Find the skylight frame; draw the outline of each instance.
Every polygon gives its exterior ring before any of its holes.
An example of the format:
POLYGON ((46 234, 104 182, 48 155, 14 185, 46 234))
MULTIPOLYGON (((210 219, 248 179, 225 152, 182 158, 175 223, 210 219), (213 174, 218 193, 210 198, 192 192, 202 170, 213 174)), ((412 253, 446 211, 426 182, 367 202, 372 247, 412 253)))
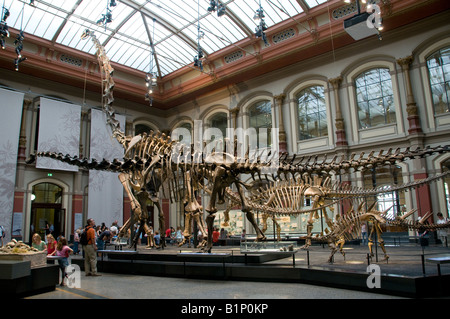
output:
POLYGON ((189 0, 178 0, 174 1, 160 0, 116 0, 116 7, 110 7, 114 21, 104 26, 97 26, 96 22, 106 13, 106 6, 110 0, 35 0, 35 7, 30 6, 28 0, 5 0, 5 6, 12 12, 6 23, 11 27, 17 29, 22 28, 26 32, 62 45, 94 55, 96 50, 91 41, 83 41, 79 38, 86 28, 94 31, 98 39, 105 47, 106 52, 110 54, 111 61, 147 72, 152 51, 148 31, 154 28, 153 43, 158 64, 159 76, 164 76, 192 63, 195 55, 198 37, 198 22, 205 38, 201 45, 206 54, 211 54, 253 35, 256 26, 253 16, 260 2, 265 12, 265 21, 268 28, 303 12, 302 6, 313 7, 326 2, 325 0, 220 0, 226 6, 227 14, 218 18, 216 12, 208 12, 209 0, 200 0, 200 7, 197 1, 189 0), (125 58, 123 52, 130 53, 130 57, 125 58), (242 26, 249 28, 243 30, 242 26), (301 6, 299 2, 306 4, 301 6))

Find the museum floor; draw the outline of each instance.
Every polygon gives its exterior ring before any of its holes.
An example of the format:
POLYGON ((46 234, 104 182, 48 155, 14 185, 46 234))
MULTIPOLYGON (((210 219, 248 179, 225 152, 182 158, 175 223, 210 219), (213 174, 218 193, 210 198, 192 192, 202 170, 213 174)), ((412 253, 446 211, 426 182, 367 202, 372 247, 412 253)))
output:
MULTIPOLYGON (((289 299, 347 299, 402 298, 401 295, 378 293, 377 288, 367 291, 345 289, 323 285, 306 284, 301 282, 271 279, 267 281, 241 278, 198 278, 187 276, 158 276, 128 273, 102 272, 102 260, 99 256, 98 267, 102 276, 98 277, 86 277, 82 271, 80 288, 73 288, 56 286, 56 290, 26 297, 31 299, 159 299, 163 290, 163 299, 289 299)), ((324 270, 335 274, 364 273, 367 278, 367 247, 356 245, 348 245, 345 249, 346 254, 345 261, 340 253, 336 253, 333 265, 328 263, 329 249, 318 245, 311 247, 309 251, 299 250, 294 256, 267 261, 260 264, 248 263, 224 263, 223 267, 235 274, 248 267, 262 268, 276 271, 282 269, 295 270, 324 270)), ((434 245, 423 247, 415 243, 398 246, 386 246, 387 251, 390 257, 388 263, 382 261, 383 254, 380 248, 377 249, 378 261, 376 256, 372 258, 371 263, 379 265, 382 274, 387 273, 389 277, 436 278, 438 274, 436 265, 422 261, 432 256, 450 255, 450 248, 434 245)), ((163 250, 148 250, 143 246, 138 246, 139 255, 176 255, 182 253, 197 252, 197 249, 173 246, 169 246, 163 250)), ((241 255, 239 247, 226 247, 214 247, 213 252, 220 253, 230 253, 236 256, 241 255)), ((441 265, 441 273, 443 277, 450 274, 450 264, 441 265)), ((72 256, 72 263, 82 262, 82 256, 72 256)), ((191 263, 184 262, 184 266, 191 263)), ((153 267, 149 263, 147 267, 153 267)))

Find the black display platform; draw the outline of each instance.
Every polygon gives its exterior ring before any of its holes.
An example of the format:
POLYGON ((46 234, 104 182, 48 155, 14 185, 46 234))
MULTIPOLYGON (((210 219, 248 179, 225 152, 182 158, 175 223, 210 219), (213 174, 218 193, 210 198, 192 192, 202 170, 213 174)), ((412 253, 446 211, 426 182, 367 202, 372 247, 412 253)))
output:
MULTIPOLYGON (((326 262, 329 253, 328 249, 315 246, 310 252, 300 251, 295 255, 296 263, 292 264, 292 256, 283 258, 275 254, 245 255, 236 250, 231 252, 225 248, 219 249, 214 249, 212 254, 204 255, 173 248, 162 251, 140 249, 136 252, 131 254, 112 253, 98 258, 98 272, 104 272, 141 275, 195 278, 221 280, 300 283, 324 286, 416 298, 450 296, 449 286, 450 280, 450 265, 443 268, 439 276, 435 265, 424 262, 427 256, 449 252, 448 248, 440 248, 424 250, 419 247, 387 247, 391 257, 388 262, 382 261, 382 255, 374 257, 369 261, 364 259, 367 253, 364 247, 349 248, 345 260, 338 252, 335 256, 336 263, 330 264, 326 262), (370 263, 379 265, 381 270, 379 279, 380 287, 369 288, 367 282, 370 274, 366 269, 370 263), (360 262, 352 263, 353 259, 360 262)), ((71 261, 84 269, 84 260, 78 256, 71 261)))
POLYGON ((59 280, 59 267, 56 265, 44 265, 40 267, 32 268, 30 261, 2 261, 0 263, 0 296, 4 298, 20 298, 47 291, 51 291, 54 290, 59 280))

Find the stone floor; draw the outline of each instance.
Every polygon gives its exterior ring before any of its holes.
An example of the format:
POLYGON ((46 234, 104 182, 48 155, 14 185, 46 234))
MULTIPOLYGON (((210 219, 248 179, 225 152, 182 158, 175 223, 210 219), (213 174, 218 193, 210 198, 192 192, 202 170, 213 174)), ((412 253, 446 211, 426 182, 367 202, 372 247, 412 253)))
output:
MULTIPOLYGON (((164 299, 208 299, 212 300, 225 299, 365 299, 387 298, 392 299, 400 298, 395 296, 319 286, 296 283, 254 282, 179 278, 145 276, 104 273, 99 277, 85 277, 83 272, 81 278, 80 288, 58 287, 54 291, 26 297, 30 299, 156 299, 161 298, 161 291, 164 291, 164 299)), ((371 262, 379 265, 382 273, 386 273, 401 276, 437 276, 437 265, 422 262, 422 256, 426 258, 437 255, 450 254, 450 249, 446 247, 434 246, 421 247, 415 244, 399 246, 386 246, 387 251, 390 257, 388 262, 382 260, 384 256, 381 248, 377 248, 377 256, 372 257, 371 262)), ((350 245, 344 248, 346 253, 345 260, 340 253, 336 253, 333 265, 327 262, 329 254, 328 248, 320 246, 312 246, 309 251, 299 250, 295 256, 295 267, 321 267, 337 271, 366 271, 367 265, 367 247, 355 245, 350 245)), ((198 251, 193 248, 170 246, 163 250, 149 250, 142 246, 138 246, 139 253, 164 254, 175 254, 179 252, 198 251)), ((292 257, 263 263, 277 267, 294 267, 292 257)), ((214 247, 213 252, 231 252, 235 254, 240 254, 240 247, 228 247, 214 247)), ((450 274, 450 265, 444 265, 440 268, 443 274, 450 274)), ((82 257, 73 255, 74 259, 82 257)))

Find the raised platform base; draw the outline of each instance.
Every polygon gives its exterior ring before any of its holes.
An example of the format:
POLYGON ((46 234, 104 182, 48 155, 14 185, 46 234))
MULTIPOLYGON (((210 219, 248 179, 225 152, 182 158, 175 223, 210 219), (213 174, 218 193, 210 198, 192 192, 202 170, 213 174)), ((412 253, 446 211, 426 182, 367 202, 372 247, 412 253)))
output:
MULTIPOLYGON (((375 286, 368 284, 370 274, 366 270, 366 266, 360 265, 358 270, 349 266, 344 269, 332 266, 326 267, 287 263, 285 258, 283 262, 275 261, 280 256, 260 255, 244 255, 219 253, 202 256, 201 254, 184 254, 175 251, 169 254, 147 253, 109 255, 103 259, 99 258, 97 266, 99 272, 104 272, 156 276, 179 277, 220 280, 302 283, 392 295, 416 298, 450 296, 450 275, 444 274, 438 275, 403 275, 383 273, 373 274, 379 277, 375 281, 380 284, 375 286)), ((73 259, 71 263, 77 263, 82 270, 84 266, 84 259, 73 259)), ((394 265, 390 264, 381 265, 382 269, 388 269, 394 265)), ((408 263, 403 264, 399 261, 398 267, 409 267, 408 263)), ((427 266, 429 272, 435 272, 434 267, 427 266)))
POLYGON ((31 264, 30 261, 6 261, 4 260, 0 262, 0 297, 13 298, 18 298, 27 296, 46 291, 54 290, 59 281, 59 267, 56 265, 43 265, 45 266, 31 268, 31 264))

